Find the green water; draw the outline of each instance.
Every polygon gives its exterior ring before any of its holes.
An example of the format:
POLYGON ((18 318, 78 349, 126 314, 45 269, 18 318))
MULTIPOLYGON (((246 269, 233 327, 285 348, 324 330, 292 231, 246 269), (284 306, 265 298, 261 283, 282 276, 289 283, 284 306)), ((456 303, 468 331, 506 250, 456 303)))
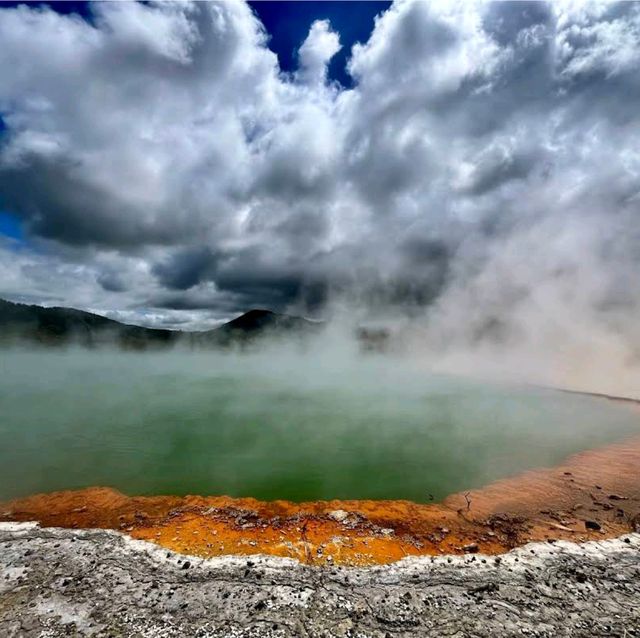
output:
POLYGON ((265 499, 402 498, 423 502, 531 468, 556 463, 571 453, 625 437, 640 430, 636 414, 600 399, 528 388, 499 386, 430 375, 418 366, 386 357, 348 358, 296 353, 240 356, 200 353, 31 352, 1 351, 0 356, 0 499, 38 492, 98 485, 112 486, 130 494, 224 494, 265 499))

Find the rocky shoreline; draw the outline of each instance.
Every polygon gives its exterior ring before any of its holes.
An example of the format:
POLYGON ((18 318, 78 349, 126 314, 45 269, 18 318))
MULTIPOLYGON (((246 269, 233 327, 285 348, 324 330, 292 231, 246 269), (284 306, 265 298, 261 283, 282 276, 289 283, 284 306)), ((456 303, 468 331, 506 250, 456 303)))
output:
POLYGON ((290 559, 262 556, 233 556, 204 559, 182 555, 110 530, 76 530, 39 527, 33 524, 0 523, 0 635, 8 637, 117 636, 164 637, 296 637, 505 636, 640 636, 640 534, 580 544, 563 541, 529 544, 499 556, 475 555, 408 558, 390 565, 362 568, 308 566, 290 559))
POLYGON ((129 496, 106 486, 34 495, 0 504, 0 522, 38 522, 41 526, 77 529, 111 529, 121 531, 136 539, 149 541, 174 552, 208 558, 217 556, 265 554, 295 559, 313 565, 337 565, 359 567, 392 563, 408 556, 465 554, 469 552, 500 554, 530 542, 553 540, 580 542, 613 538, 632 532, 640 532, 640 437, 636 437, 569 457, 559 466, 529 471, 464 493, 451 495, 441 503, 414 503, 407 501, 320 501, 299 503, 218 496, 129 496))

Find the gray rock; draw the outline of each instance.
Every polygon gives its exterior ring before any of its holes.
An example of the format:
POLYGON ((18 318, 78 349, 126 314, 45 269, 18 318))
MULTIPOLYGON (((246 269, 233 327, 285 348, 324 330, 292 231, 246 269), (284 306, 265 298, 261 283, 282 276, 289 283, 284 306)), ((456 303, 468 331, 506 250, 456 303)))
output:
POLYGON ((346 520, 349 515, 348 512, 344 511, 345 510, 337 509, 339 510, 334 510, 328 513, 328 517, 336 521, 337 522, 342 522, 346 520))
POLYGON ((189 556, 190 569, 183 569, 186 557, 112 531, 43 529, 33 525, 0 524, 0 637, 14 638, 79 636, 237 638, 342 637, 363 638, 445 636, 503 637, 521 635, 544 637, 640 636, 640 535, 632 534, 620 539, 578 544, 566 542, 530 544, 497 558, 484 555, 408 558, 389 566, 369 568, 309 567, 292 560, 269 557, 227 557, 209 560, 189 556))

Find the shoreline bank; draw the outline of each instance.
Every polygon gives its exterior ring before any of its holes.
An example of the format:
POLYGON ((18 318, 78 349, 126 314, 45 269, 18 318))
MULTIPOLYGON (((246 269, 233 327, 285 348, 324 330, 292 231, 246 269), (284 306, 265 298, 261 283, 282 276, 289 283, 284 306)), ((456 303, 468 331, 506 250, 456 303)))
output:
POLYGON ((532 541, 559 540, 583 541, 616 537, 629 532, 640 531, 640 435, 611 445, 573 455, 558 466, 529 471, 490 484, 482 488, 449 496, 442 503, 420 504, 407 501, 325 501, 302 503, 283 501, 262 502, 251 498, 188 496, 127 496, 108 487, 40 494, 0 504, 0 521, 37 522, 44 527, 113 529, 178 552, 204 557, 261 554, 293 558, 312 565, 337 564, 360 566, 391 563, 408 556, 476 553, 499 554, 532 541))

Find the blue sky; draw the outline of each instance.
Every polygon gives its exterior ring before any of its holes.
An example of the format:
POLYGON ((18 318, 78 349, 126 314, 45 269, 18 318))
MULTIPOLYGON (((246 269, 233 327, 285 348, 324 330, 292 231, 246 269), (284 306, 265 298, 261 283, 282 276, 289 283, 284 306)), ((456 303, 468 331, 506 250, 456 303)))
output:
POLYGON ((23 240, 23 235, 22 228, 19 220, 17 216, 11 213, 4 211, 0 211, 0 234, 7 236, 14 239, 23 240))
MULTIPOLYGON (((0 208, 0 235, 23 241, 24 239, 22 226, 17 215, 11 213, 0 208)), ((6 128, 2 118, 0 115, 0 142, 6 128)))
MULTIPOLYGON (((17 216, 7 211, 4 211, 0 208, 0 234, 8 237, 22 241, 23 239, 23 233, 20 221, 17 216)), ((2 118, 0 113, 0 144, 1 142, 3 133, 6 129, 3 118, 2 118)), ((1 208, 1 200, 0 202, 0 206, 1 208)))
POLYGON ((281 68, 285 71, 294 71, 297 66, 296 52, 308 33, 310 25, 316 20, 329 20, 333 29, 339 32, 342 48, 332 59, 328 69, 329 78, 338 81, 345 86, 351 86, 351 79, 345 68, 352 45, 357 42, 367 42, 373 28, 375 16, 384 11, 390 6, 391 2, 377 1, 347 2, 330 0, 322 2, 314 1, 267 1, 249 2, 271 36, 269 46, 278 56, 281 68))

